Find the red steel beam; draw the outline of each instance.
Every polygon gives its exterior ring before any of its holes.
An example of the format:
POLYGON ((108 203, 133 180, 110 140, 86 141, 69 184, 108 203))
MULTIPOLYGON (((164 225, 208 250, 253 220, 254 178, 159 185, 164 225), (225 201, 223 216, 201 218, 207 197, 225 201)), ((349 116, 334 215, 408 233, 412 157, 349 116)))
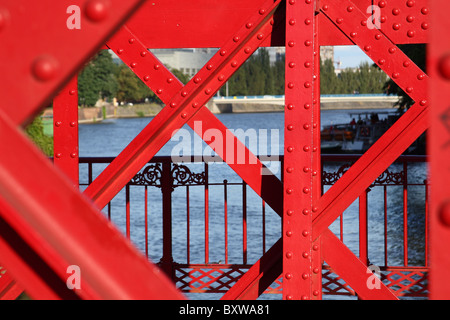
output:
POLYGON ((65 175, 55 170, 52 163, 17 129, 11 124, 4 114, 0 112, 0 139, 9 140, 0 142, 0 148, 3 155, 0 159, 0 188, 1 208, 2 244, 12 249, 1 252, 0 259, 16 280, 22 280, 20 271, 16 274, 16 270, 24 270, 24 263, 35 274, 34 281, 20 281, 25 290, 37 298, 41 297, 41 284, 35 280, 35 276, 51 281, 50 292, 62 297, 73 296, 91 299, 174 299, 183 297, 168 279, 135 248, 99 211, 94 208, 89 200, 82 196, 65 175), (63 287, 68 276, 67 267, 76 264, 81 270, 81 288, 73 291, 63 287), (24 262, 17 263, 17 254, 13 254, 18 252, 24 262), (33 265, 41 266, 33 271, 33 265))
POLYGON ((450 43, 447 38, 443 38, 442 34, 443 30, 450 30, 450 21, 447 14, 450 9, 450 2, 433 0, 431 4, 433 29, 431 33, 430 45, 428 46, 427 65, 431 79, 429 88, 431 109, 430 118, 432 125, 429 130, 427 142, 430 156, 430 179, 432 183, 431 187, 429 244, 430 260, 429 289, 429 298, 435 300, 450 300, 450 285, 448 275, 450 268, 450 256, 448 246, 450 242, 450 194, 448 186, 450 175, 449 159, 450 154, 450 43))
MULTIPOLYGON (((233 33, 252 12, 263 4, 265 0, 201 0, 189 1, 167 0, 153 0, 146 3, 131 19, 128 24, 133 33, 149 48, 212 48, 221 47, 228 38, 232 37, 233 33)), ((387 0, 385 5, 379 3, 384 1, 376 0, 358 0, 354 2, 364 13, 371 4, 380 5, 380 15, 382 19, 382 29, 397 43, 424 43, 427 39, 428 27, 422 28, 422 23, 428 23, 429 15, 421 12, 422 8, 427 6, 427 0, 415 0, 415 5, 411 7, 406 7, 406 0, 387 0), (391 27, 397 23, 401 25, 397 31, 391 27), (415 30, 415 34, 411 36, 410 30, 415 30), (392 10, 400 7, 399 13, 392 10)), ((352 45, 351 41, 332 26, 328 19, 319 14, 319 40, 321 46, 342 45, 352 45)), ((285 27, 274 25, 271 36, 263 42, 261 46, 285 46, 285 27)), ((284 17, 285 13, 283 9, 279 8, 274 16, 284 17)))
MULTIPOLYGON (((150 123, 115 159, 93 182, 84 192, 101 208, 135 175, 149 159, 154 156, 173 134, 195 115, 200 109, 214 94, 248 58, 258 47, 270 30, 273 15, 280 2, 270 0, 246 21, 244 25, 199 72, 163 109, 150 123)), ((161 66, 152 66, 157 69, 161 66)))
POLYGON ((314 47, 315 1, 288 1, 286 8, 286 55, 285 98, 286 108, 285 112, 284 155, 284 197, 283 226, 282 230, 283 238, 283 299, 292 300, 308 299, 312 298, 312 211, 312 193, 317 190, 312 185, 313 154, 317 147, 313 142, 313 114, 314 62, 314 47))
POLYGON ((0 300, 13 300, 17 298, 23 291, 23 290, 14 279, 11 278, 10 274, 7 270, 1 269, 0 270, 0 300))
POLYGON ((44 105, 48 107, 53 97, 53 93, 61 90, 76 72, 101 46, 114 32, 144 1, 140 0, 127 1, 113 0, 64 0, 58 1, 48 0, 36 1, 20 0, 16 1, 0 0, 0 33, 3 50, 0 51, 0 60, 8 63, 2 63, 1 72, 11 78, 4 78, 0 84, 1 107, 8 115, 14 123, 25 125, 31 122, 44 105), (80 29, 70 29, 74 26, 72 18, 80 20, 80 29), (78 10, 72 11, 75 6, 78 10), (45 37, 39 35, 45 33, 45 37))
POLYGON ((78 187, 79 175, 79 166, 78 127, 78 85, 77 76, 75 76, 61 92, 54 98, 53 105, 53 123, 54 157, 54 165, 59 168, 73 181, 74 185, 78 187))

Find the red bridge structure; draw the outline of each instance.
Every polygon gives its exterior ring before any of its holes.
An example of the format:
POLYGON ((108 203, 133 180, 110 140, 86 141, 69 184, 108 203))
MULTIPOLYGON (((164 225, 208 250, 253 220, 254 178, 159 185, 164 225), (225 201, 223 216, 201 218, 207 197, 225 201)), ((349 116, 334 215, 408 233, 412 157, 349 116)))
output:
MULTIPOLYGON (((267 292, 280 293, 285 300, 321 299, 324 294, 349 294, 364 299, 395 299, 408 295, 440 299, 450 299, 450 283, 446 274, 450 267, 450 194, 449 190, 450 128, 450 43, 444 33, 450 29, 449 2, 434 0, 147 0, 66 0, 16 1, 0 0, 0 68, 2 75, 0 86, 0 266, 0 299, 15 299, 23 290, 34 299, 185 299, 185 292, 219 292, 222 299, 255 299, 267 292), (282 161, 282 179, 265 171, 263 161, 247 150, 248 162, 235 162, 235 150, 244 145, 234 136, 232 148, 225 146, 214 151, 242 178, 243 199, 248 188, 262 199, 263 211, 270 208, 281 222, 280 238, 263 251, 256 262, 246 257, 247 217, 243 208, 243 263, 230 263, 225 252, 225 263, 212 263, 209 259, 208 216, 205 212, 204 262, 195 264, 190 262, 188 236, 185 262, 174 262, 171 249, 180 242, 173 242, 170 192, 175 188, 170 159, 153 158, 177 130, 187 123, 201 138, 206 130, 215 129, 227 136, 227 127, 204 106, 258 47, 279 46, 286 47, 284 133, 284 155, 282 161), (319 48, 326 45, 357 45, 415 102, 388 131, 361 157, 332 158, 320 154, 320 75, 319 48), (77 74, 95 53, 110 48, 166 105, 115 159, 79 159, 77 74), (386 193, 389 183, 378 178, 395 162, 406 168, 405 163, 425 159, 402 157, 402 153, 427 129, 429 178, 423 185, 426 191, 426 235, 423 239, 425 259, 423 265, 408 265, 407 182, 396 182, 404 187, 403 226, 403 264, 389 267, 387 253, 379 284, 373 277, 368 258, 367 203, 368 189, 378 186, 386 193), (128 194, 138 174, 149 162, 158 163, 163 200, 163 251, 161 260, 157 265, 130 242, 129 199, 127 195, 127 231, 124 235, 102 211, 123 188, 128 194), (150 48, 221 48, 185 86, 150 52, 150 48), (54 115, 54 156, 51 162, 23 133, 23 128, 53 101, 54 115), (328 228, 356 199, 360 202, 359 256, 344 244, 342 237, 328 228), (427 73, 419 68, 397 45, 427 43, 427 73), (106 168, 80 192, 79 167, 86 162, 91 169, 94 163, 107 162, 106 168), (351 163, 331 180, 326 180, 322 167, 325 160, 351 163), (81 287, 72 289, 67 284, 69 266, 76 265, 81 271, 81 287), (79 26, 71 20, 78 12, 79 26), (201 121, 202 127, 194 126, 194 121, 201 121)), ((196 183, 204 187, 207 200, 208 182, 200 178, 182 186, 189 195, 196 183)), ((228 186, 226 180, 222 186, 226 203, 228 186)))

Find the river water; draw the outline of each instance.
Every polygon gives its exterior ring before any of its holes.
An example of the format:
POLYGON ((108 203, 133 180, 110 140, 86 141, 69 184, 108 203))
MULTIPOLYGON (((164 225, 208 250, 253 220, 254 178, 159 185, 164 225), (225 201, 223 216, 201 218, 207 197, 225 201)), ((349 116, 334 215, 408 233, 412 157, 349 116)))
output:
MULTIPOLYGON (((136 135, 150 122, 152 118, 131 118, 127 119, 112 119, 93 124, 79 124, 79 139, 80 157, 116 157, 136 135)), ((216 115, 228 128, 245 132, 247 136, 246 145, 256 154, 282 155, 283 151, 283 113, 250 113, 248 114, 220 114, 216 115)), ((426 177, 426 168, 424 163, 408 165, 408 183, 418 183, 408 187, 408 264, 420 266, 424 264, 424 233, 425 189, 421 184, 426 177)), ((388 258, 388 265, 403 265, 403 186, 389 186, 387 199, 388 258)), ((224 239, 225 233, 223 225, 224 217, 223 185, 213 186, 209 186, 209 262, 223 263, 225 250, 224 239)), ((368 200, 369 214, 369 258, 371 263, 380 266, 384 265, 384 200, 382 187, 374 187, 369 194, 368 200)), ((228 263, 243 263, 242 244, 242 185, 228 186, 228 263)), ((205 258, 204 213, 204 187, 190 187, 190 263, 203 263, 205 258)), ((248 188, 247 201, 247 262, 251 264, 261 257, 263 251, 261 234, 263 226, 261 215, 262 200, 248 188)), ((176 188, 172 195, 173 229, 173 257, 176 262, 185 263, 187 258, 186 247, 186 188, 176 188)), ((149 189, 148 201, 149 215, 149 258, 157 263, 162 255, 162 223, 161 190, 153 187, 149 189)), ((195 136, 186 125, 157 155, 163 156, 178 155, 181 151, 190 152, 195 155, 211 155, 211 150, 195 136)), ((131 197, 131 241, 144 252, 145 244, 143 189, 132 188, 131 197)), ((358 256, 358 202, 356 201, 345 211, 343 219, 344 231, 343 237, 344 243, 358 256)), ((266 232, 265 245, 266 250, 281 237, 281 220, 270 208, 266 207, 265 228, 266 232)), ((225 178, 230 184, 243 182, 226 164, 216 163, 209 166, 209 183, 222 183, 225 178)), ((125 233, 125 196, 123 190, 111 202, 111 220, 125 233)), ((324 110, 321 114, 322 126, 333 124, 349 123, 351 119, 348 110, 324 110)), ((80 183, 87 183, 87 166, 80 165, 80 183)), ((281 171, 278 163, 269 168, 279 177, 281 171)), ((339 236, 339 220, 329 227, 339 236)), ((190 167, 192 171, 201 172, 204 165, 195 164, 190 167)), ((340 165, 332 164, 323 169, 329 171, 336 170, 340 165)), ((98 165, 93 168, 95 177, 105 166, 98 165)), ((191 294, 190 298, 205 299, 205 295, 191 294)), ((401 170, 398 165, 394 165, 391 170, 401 170)), ((389 111, 384 109, 371 111, 389 111)), ((221 296, 213 295, 213 299, 221 296)))

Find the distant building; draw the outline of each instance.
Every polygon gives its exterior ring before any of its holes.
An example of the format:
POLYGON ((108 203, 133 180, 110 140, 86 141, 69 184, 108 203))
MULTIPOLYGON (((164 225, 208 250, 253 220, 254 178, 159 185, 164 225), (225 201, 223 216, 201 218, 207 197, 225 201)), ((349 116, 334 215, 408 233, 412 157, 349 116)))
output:
POLYGON ((193 77, 211 58, 219 49, 211 49, 207 48, 201 49, 191 48, 193 49, 153 49, 149 50, 167 67, 170 68, 177 69, 190 77, 193 77))
POLYGON ((328 59, 332 60, 332 61, 334 65, 334 47, 332 46, 321 46, 320 49, 320 57, 321 61, 328 60, 328 59))

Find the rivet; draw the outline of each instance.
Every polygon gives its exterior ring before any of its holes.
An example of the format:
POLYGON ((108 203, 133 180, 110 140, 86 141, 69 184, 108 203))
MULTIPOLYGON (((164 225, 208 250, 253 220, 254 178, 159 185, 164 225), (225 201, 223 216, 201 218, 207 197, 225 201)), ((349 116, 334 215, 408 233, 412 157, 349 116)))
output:
POLYGON ((319 295, 319 291, 318 290, 314 290, 313 293, 314 296, 318 296, 319 295))
POLYGON ((327 5, 325 5, 322 7, 323 11, 327 11, 329 8, 329 6, 327 5))
POLYGON ((294 68, 296 66, 295 62, 290 62, 289 65, 290 68, 294 68))
POLYGON ((291 295, 287 295, 286 298, 288 300, 293 300, 293 296, 291 295))
POLYGON ((266 12, 266 10, 264 9, 260 9, 259 12, 260 15, 264 15, 266 12))
POLYGON ((309 300, 309 297, 305 295, 304 295, 300 298, 303 300, 309 300))
POLYGON ((317 212, 318 208, 316 207, 312 207, 312 210, 313 212, 317 212))
POLYGON ((420 103, 421 106, 425 106, 427 103, 427 101, 425 100, 421 100, 420 103))
POLYGON ((398 72, 394 72, 392 75, 392 78, 396 79, 397 78, 398 78, 400 74, 398 72))
POLYGON ((399 15, 400 14, 400 10, 398 8, 394 8, 392 11, 392 14, 395 15, 399 15))
POLYGON ((161 89, 157 89, 157 94, 162 94, 163 90, 164 89, 159 88, 161 89))
POLYGON ((348 8, 347 6, 347 11, 350 12, 351 12, 355 9, 351 6, 349 6, 348 8))
POLYGON ((294 87, 294 83, 290 82, 288 84, 288 88, 291 89, 295 88, 294 87))
POLYGON ((94 22, 99 22, 105 19, 108 15, 108 6, 109 2, 105 0, 90 0, 86 5, 85 9, 85 13, 89 20, 93 21, 94 22))
POLYGON ((186 113, 182 113, 181 116, 181 118, 185 119, 187 116, 187 114, 186 113))
POLYGON ((303 193, 308 194, 310 191, 310 189, 305 187, 304 189, 303 187, 303 193))
POLYGON ((307 130, 310 128, 310 125, 306 123, 306 124, 303 125, 303 127, 306 131, 307 130))
POLYGON ((199 77, 195 77, 194 79, 194 83, 198 84, 201 80, 201 78, 199 77))
POLYGON ((370 45, 366 45, 365 47, 364 45, 364 50, 367 52, 371 50, 371 46, 370 45))
POLYGON ((70 154, 71 158, 74 158, 78 155, 76 154, 78 153, 74 152, 70 154))
POLYGON ((287 151, 291 153, 294 151, 294 147, 290 146, 288 148, 287 146, 287 151))
POLYGON ((375 35, 375 39, 378 40, 380 40, 382 37, 382 35, 378 33, 375 35))
POLYGON ((74 127, 78 124, 74 121, 72 121, 71 123, 70 121, 70 126, 73 127, 74 127))
POLYGON ((291 259, 293 257, 293 253, 289 251, 287 252, 286 253, 286 258, 291 259))
POLYGON ((423 15, 427 15, 429 13, 429 9, 425 7, 424 6, 421 10, 421 12, 423 15))
POLYGON ((182 91, 181 94, 182 97, 186 97, 188 94, 188 92, 186 91, 182 91))
POLYGON ((131 68, 135 68, 137 65, 137 63, 135 62, 133 62, 130 64, 131 68))
POLYGON ((306 216, 310 214, 310 211, 307 209, 303 209, 305 210, 302 210, 303 215, 307 215, 306 216))
POLYGON ((62 154, 60 153, 56 153, 55 156, 57 158, 61 158, 62 154))
POLYGON ((289 41, 288 44, 289 47, 294 47, 295 46, 295 42, 293 41, 289 41))
POLYGON ((343 18, 337 18, 336 21, 337 24, 342 24, 343 20, 343 18))
MULTIPOLYGON (((312 173, 312 176, 316 176, 317 175, 317 171, 315 169, 312 173)), ((314 150, 312 151, 316 152, 317 151, 317 147, 314 147, 314 150)))
POLYGON ((308 18, 304 20, 306 21, 305 22, 304 21, 305 25, 310 25, 312 21, 310 21, 312 20, 308 18))
POLYGON ((415 36, 415 31, 411 30, 410 30, 408 31, 407 32, 407 36, 411 38, 415 36))
POLYGON ((37 80, 44 81, 48 81, 56 77, 58 69, 58 63, 56 59, 51 56, 44 55, 35 59, 32 65, 32 72, 34 76, 37 80))
POLYGON ((251 52, 251 48, 250 47, 246 47, 244 50, 244 51, 246 54, 250 54, 251 52))
POLYGON ((234 42, 238 42, 240 39, 240 37, 239 36, 235 36, 233 39, 234 42))
POLYGON ((69 95, 75 95, 76 94, 76 90, 72 89, 73 90, 69 90, 69 95))
POLYGON ((305 280, 309 278, 309 274, 305 273, 303 273, 302 276, 303 279, 305 280))
POLYGON ((393 24, 393 29, 395 30, 399 30, 401 28, 401 24, 397 23, 393 24))
POLYGON ((304 63, 305 68, 310 68, 311 66, 311 62, 307 61, 304 63))
POLYGON ((143 51, 140 53, 141 57, 145 57, 146 56, 148 52, 147 51, 143 51))
POLYGON ((286 234, 287 237, 291 237, 293 233, 291 232, 293 231, 287 231, 286 234))
POLYGON ((403 62, 403 66, 406 68, 410 66, 411 64, 412 63, 408 60, 406 60, 403 62))
POLYGON ((222 49, 224 50, 222 50, 218 53, 222 56, 224 56, 226 54, 226 50, 222 49))
POLYGON ((175 102, 171 102, 170 105, 171 108, 175 108, 176 107, 176 103, 175 102))
POLYGON ((406 90, 407 93, 412 93, 413 92, 413 88, 411 87, 407 87, 406 90))
POLYGON ((246 28, 248 29, 252 28, 253 24, 249 22, 249 23, 246 24, 246 28))
POLYGON ((296 4, 295 3, 295 0, 289 0, 289 4, 292 5, 296 4))
POLYGON ((449 226, 450 228, 450 202, 447 201, 447 202, 442 205, 439 211, 439 220, 442 224, 448 228, 449 226))
POLYGON ((294 211, 292 210, 287 210, 286 214, 289 216, 292 216, 294 213, 294 211))
POLYGON ((60 127, 62 124, 62 122, 60 121, 56 121, 55 124, 56 127, 60 127))
POLYGON ((318 251, 319 247, 317 244, 314 244, 312 248, 314 251, 318 251))
POLYGON ((133 38, 131 38, 128 40, 129 44, 133 44, 135 41, 135 39, 133 38))
POLYGON ((292 278, 292 274, 290 273, 286 273, 285 278, 289 280, 290 279, 292 278))
POLYGON ((319 274, 320 269, 316 267, 314 268, 313 269, 313 273, 317 274, 318 272, 319 274))
POLYGON ((290 18, 289 23, 291 26, 295 25, 296 21, 295 19, 291 19, 290 18))
POLYGON ((287 173, 291 173, 295 170, 291 167, 288 167, 286 170, 287 173))
POLYGON ((305 252, 302 253, 303 258, 307 259, 308 257, 309 259, 309 253, 305 251, 305 252))
POLYGON ((117 50, 117 54, 120 55, 124 52, 124 49, 120 48, 117 50))
POLYGON ((234 68, 237 67, 238 63, 238 62, 234 60, 234 61, 231 62, 231 66, 234 68))
POLYGON ((304 105, 304 109, 306 109, 307 110, 311 108, 311 105, 307 103, 305 104, 304 105))
POLYGON ((292 125, 288 125, 287 128, 287 130, 292 131, 294 128, 294 126, 292 125))
POLYGON ((310 168, 306 167, 304 167, 303 170, 305 173, 308 173, 312 170, 310 168))
POLYGON ((385 16, 381 16, 380 18, 380 22, 383 23, 385 23, 387 19, 387 17, 385 16))
POLYGON ((159 64, 155 64, 154 67, 155 70, 159 70, 160 69, 160 65, 159 64))
POLYGON ((408 0, 407 3, 408 8, 409 7, 413 7, 415 3, 415 1, 413 0, 408 0))
POLYGON ((354 38, 357 36, 357 32, 351 32, 350 35, 353 39, 354 38))
POLYGON ((206 95, 210 95, 212 91, 212 89, 211 88, 207 88, 206 90, 205 88, 205 93, 206 95))
POLYGON ((286 188, 286 193, 288 194, 292 194, 293 193, 293 189, 292 188, 288 188, 287 190, 286 188))
POLYGON ((289 110, 293 110, 294 109, 294 105, 290 104, 289 104, 285 107, 289 110))
POLYGON ((397 50, 396 47, 390 47, 388 51, 389 51, 390 54, 394 54, 396 51, 397 50))
POLYGON ((311 83, 309 82, 305 82, 304 85, 305 88, 310 88, 311 87, 311 83))
POLYGON ((192 102, 192 107, 195 108, 196 108, 200 105, 199 104, 198 102, 194 102, 193 104, 192 102))
POLYGON ((224 75, 219 75, 218 78, 219 81, 224 81, 225 77, 224 75))
POLYGON ((311 4, 312 0, 305 0, 306 5, 307 4, 311 4))
POLYGON ((423 30, 427 30, 429 28, 429 24, 425 22, 423 23, 422 23, 421 27, 423 30))
POLYGON ((365 20, 361 20, 361 25, 363 26, 367 26, 367 21, 365 20))
POLYGON ((303 151, 307 152, 310 151, 310 147, 308 146, 304 146, 303 149, 303 151))
POLYGON ((384 8, 386 5, 386 1, 380 1, 378 4, 378 5, 380 8, 384 8))
POLYGON ((308 40, 307 39, 304 43, 305 46, 311 46, 312 45, 312 41, 308 40))
POLYGON ((147 81, 151 78, 147 75, 143 77, 144 81, 147 81))
POLYGON ((302 235, 305 237, 306 237, 310 234, 309 233, 307 230, 303 230, 305 231, 302 231, 302 235))
POLYGON ((406 20, 407 22, 412 23, 415 19, 415 17, 410 15, 408 16, 407 16, 406 20))

